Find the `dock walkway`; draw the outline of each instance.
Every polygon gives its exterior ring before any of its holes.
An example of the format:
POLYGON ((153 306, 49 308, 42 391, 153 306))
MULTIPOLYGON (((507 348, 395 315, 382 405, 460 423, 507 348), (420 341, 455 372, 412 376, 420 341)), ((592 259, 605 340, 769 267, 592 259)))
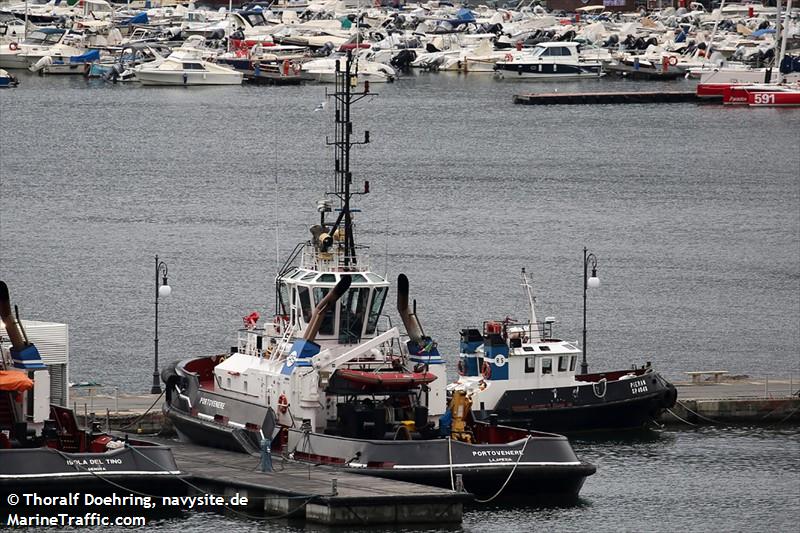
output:
POLYGON ((704 102, 708 103, 717 101, 697 97, 695 91, 629 91, 627 92, 598 92, 576 93, 534 93, 514 95, 513 100, 514 104, 533 105, 565 105, 588 104, 638 104, 649 103, 704 102))
POLYGON ((160 438, 150 439, 171 447, 179 468, 188 475, 192 488, 190 492, 223 495, 229 498, 236 493, 249 499, 247 506, 239 508, 227 507, 234 514, 287 516, 330 525, 358 525, 398 523, 461 523, 463 504, 474 500, 472 495, 434 487, 344 472, 325 466, 312 466, 292 461, 273 455, 274 472, 260 472, 260 457, 160 438))
POLYGON ((754 424, 795 423, 800 422, 800 379, 786 378, 754 378, 744 377, 740 379, 711 380, 703 382, 675 382, 678 392, 678 402, 672 410, 663 414, 660 421, 669 424, 679 424, 687 421, 693 424, 723 423, 730 424, 741 423, 754 424))

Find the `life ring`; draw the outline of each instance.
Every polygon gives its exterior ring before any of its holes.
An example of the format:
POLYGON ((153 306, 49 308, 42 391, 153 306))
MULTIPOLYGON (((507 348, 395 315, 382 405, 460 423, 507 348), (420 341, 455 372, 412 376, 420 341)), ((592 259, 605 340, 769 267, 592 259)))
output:
POLYGON ((291 63, 293 72, 295 75, 299 75, 301 71, 301 66, 300 64, 296 62, 293 62, 291 63))
POLYGON ((290 64, 288 60, 284 60, 282 64, 282 74, 285 76, 289 74, 290 68, 290 64))
POLYGON ((512 18, 512 14, 508 11, 504 11, 502 15, 503 20, 507 22, 511 20, 512 18))
POLYGON ((513 61, 513 55, 509 53, 508 53, 504 55, 504 59, 506 62, 510 62, 513 61))
POLYGON ((288 412, 288 409, 289 405, 288 400, 285 394, 281 394, 278 399, 278 409, 279 413, 284 414, 288 412))
POLYGON ((283 321, 283 317, 280 315, 275 315, 274 319, 273 320, 273 325, 275 330, 277 334, 281 334, 281 328, 283 321))
POLYGON ((19 50, 19 46, 17 42, 10 42, 8 46, 10 51, 15 51, 19 50))
POLYGON ((458 374, 462 376, 466 375, 465 374, 465 367, 463 359, 460 358, 458 362, 457 369, 458 374))
POLYGON ((677 56, 670 56, 668 62, 670 66, 675 66, 678 64, 678 60, 677 56))
POLYGON ((481 369, 481 373, 484 379, 491 379, 491 368, 490 364, 486 361, 484 361, 481 369))

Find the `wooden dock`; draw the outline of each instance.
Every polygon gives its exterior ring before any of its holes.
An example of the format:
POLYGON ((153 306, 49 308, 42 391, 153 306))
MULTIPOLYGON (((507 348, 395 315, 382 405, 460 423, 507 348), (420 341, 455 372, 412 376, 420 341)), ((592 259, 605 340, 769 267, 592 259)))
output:
POLYGON ((473 495, 440 488, 344 472, 325 466, 312 466, 292 461, 273 455, 273 472, 260 472, 260 457, 159 438, 149 439, 171 447, 179 468, 189 476, 189 493, 225 495, 228 499, 235 494, 248 497, 248 505, 239 507, 227 506, 217 510, 241 516, 261 517, 268 515, 294 518, 329 525, 417 524, 459 524, 462 520, 463 503, 473 502, 473 495))
POLYGON ((554 93, 535 93, 514 95, 513 100, 514 104, 531 105, 568 105, 591 104, 642 104, 647 103, 706 102, 714 102, 706 98, 698 98, 694 91, 633 91, 629 92, 554 93))

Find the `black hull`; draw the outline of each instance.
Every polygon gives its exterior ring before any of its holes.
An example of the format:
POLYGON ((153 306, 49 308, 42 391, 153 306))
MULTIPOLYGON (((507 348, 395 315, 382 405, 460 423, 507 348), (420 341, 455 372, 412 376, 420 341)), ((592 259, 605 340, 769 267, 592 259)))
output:
POLYGON ((211 422, 206 422, 165 404, 164 413, 174 426, 181 441, 188 442, 210 447, 228 450, 241 453, 258 453, 260 436, 252 432, 224 426, 211 422))
POLYGON ((509 495, 535 496, 538 501, 573 501, 577 499, 587 476, 595 474, 596 466, 586 463, 574 466, 556 466, 518 467, 512 474, 508 467, 472 469, 464 468, 454 468, 452 479, 449 468, 419 471, 401 471, 385 469, 371 469, 367 473, 363 469, 343 468, 348 472, 446 488, 453 488, 456 474, 462 476, 464 490, 473 494, 479 499, 493 496, 505 485, 502 493, 505 500, 509 495))
POLYGON ((594 382, 575 387, 562 387, 557 389, 508 391, 502 396, 493 410, 477 410, 474 414, 478 420, 488 419, 490 415, 495 414, 499 423, 511 426, 550 432, 571 434, 587 432, 647 428, 667 409, 675 405, 677 394, 676 388, 653 370, 631 379, 619 379, 606 382, 594 382))

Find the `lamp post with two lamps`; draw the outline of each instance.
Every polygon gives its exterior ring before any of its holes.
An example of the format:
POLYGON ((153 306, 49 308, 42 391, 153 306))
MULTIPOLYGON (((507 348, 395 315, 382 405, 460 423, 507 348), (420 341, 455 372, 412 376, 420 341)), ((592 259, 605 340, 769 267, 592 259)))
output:
POLYGON ((589 253, 585 246, 583 252, 584 256, 583 261, 583 334, 582 352, 581 374, 588 374, 588 366, 586 358, 586 307, 587 288, 598 288, 601 282, 597 276, 597 258, 593 253, 589 253), (592 267, 591 277, 588 276, 588 269, 590 262, 592 267))
POLYGON ((154 361, 153 382, 151 390, 151 394, 161 394, 162 390, 160 384, 158 358, 158 308, 159 296, 166 297, 171 294, 171 287, 169 286, 167 278, 168 270, 167 264, 163 261, 159 261, 157 254, 155 257, 155 325, 154 348, 154 361), (159 285, 159 276, 163 282, 159 285))

